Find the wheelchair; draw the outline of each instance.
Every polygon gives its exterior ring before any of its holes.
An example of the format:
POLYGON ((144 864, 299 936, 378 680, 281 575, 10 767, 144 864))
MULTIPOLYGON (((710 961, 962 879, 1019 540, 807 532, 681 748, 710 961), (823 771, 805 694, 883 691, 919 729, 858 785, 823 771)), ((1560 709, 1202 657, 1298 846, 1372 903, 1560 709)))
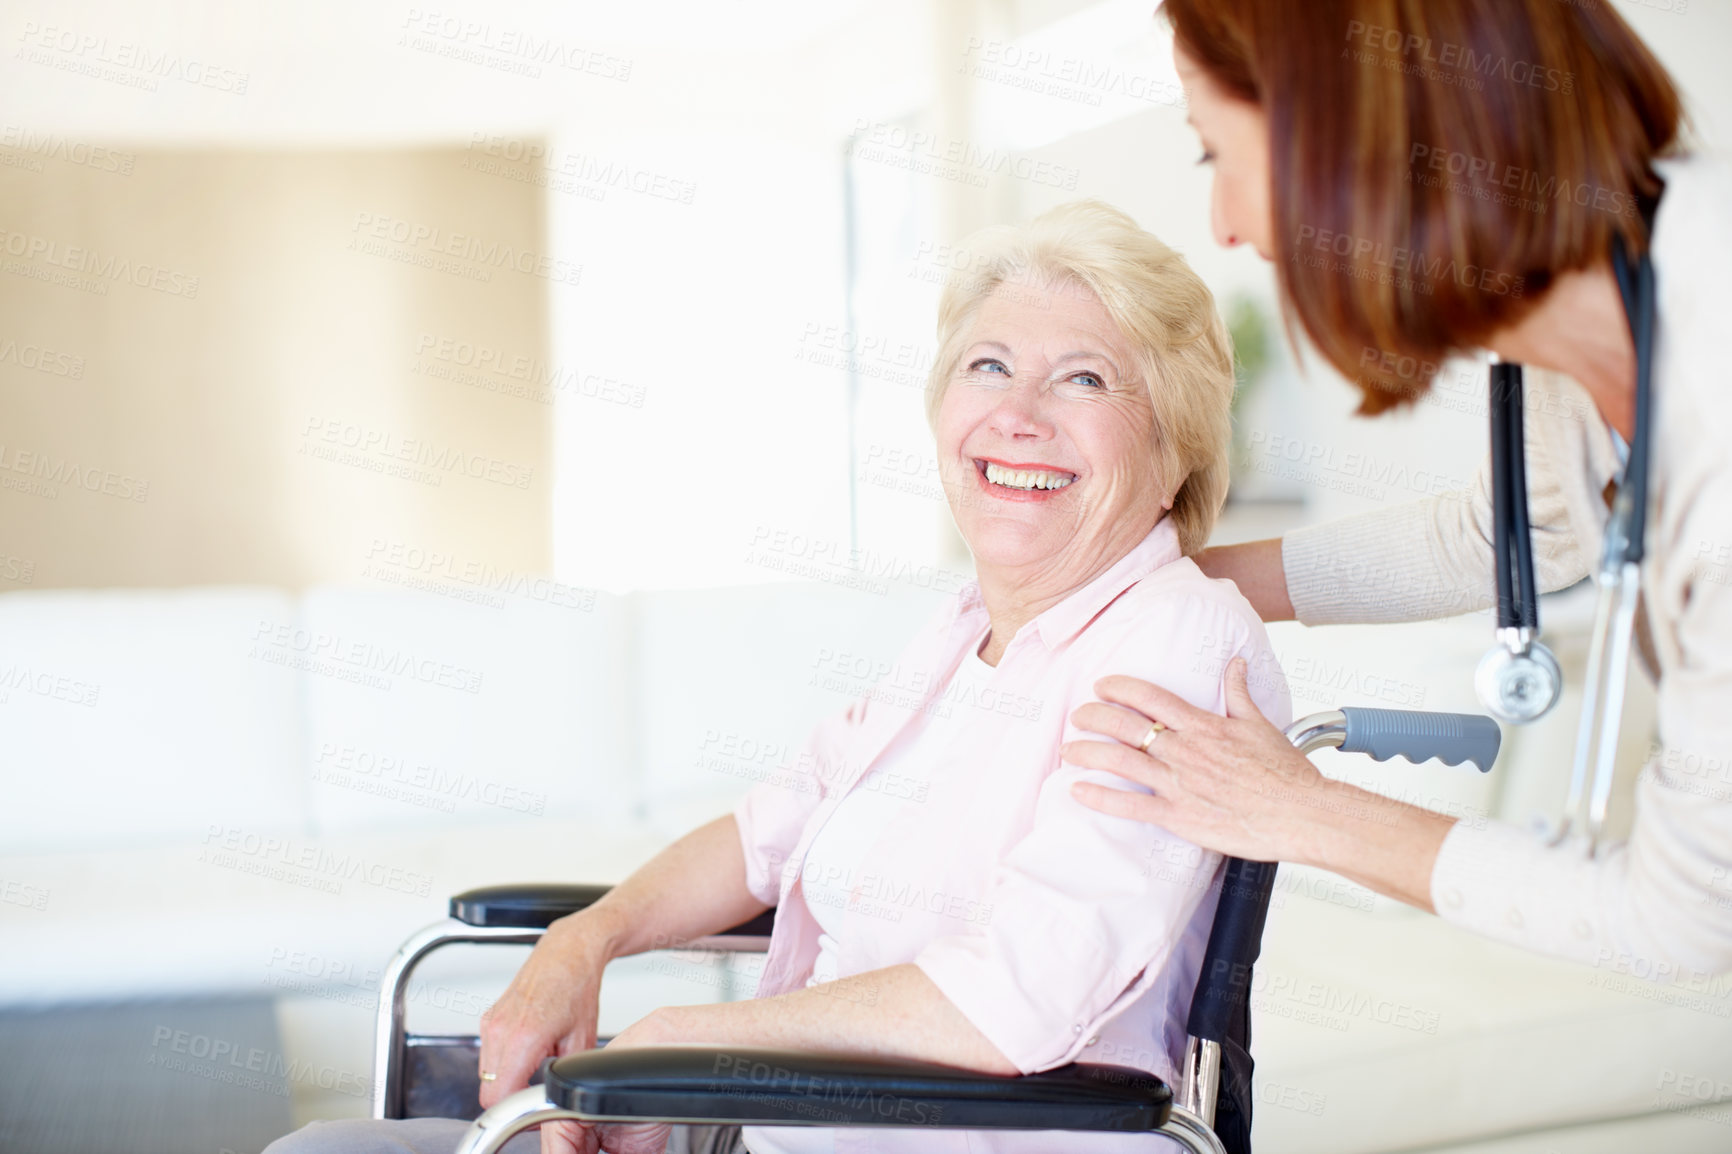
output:
MULTIPOLYGON (((522 1129, 557 1120, 753 1125, 896 1126, 1162 1134, 1194 1154, 1249 1154, 1251 1121, 1250 990, 1278 865, 1227 858, 1220 895, 1187 1021, 1188 1037, 1176 1089, 1142 1069, 1078 1062, 1029 1075, 1006 1077, 924 1062, 745 1047, 692 1045, 644 1047, 610 1053, 604 1046, 544 1063, 537 1083, 480 1112, 477 1037, 407 1034, 404 991, 415 967, 438 947, 462 943, 534 944, 553 921, 599 900, 607 887, 574 885, 497 886, 460 893, 450 900, 450 917, 417 933, 402 946, 382 975, 375 1045, 373 1116, 382 1119, 439 1116, 474 1120, 457 1154, 493 1154, 522 1129)), ((1469 762, 1488 773, 1501 745, 1501 731, 1491 718, 1475 715, 1348 707, 1305 716, 1284 732, 1303 754, 1328 746, 1382 760, 1469 762)), ((680 945, 682 949, 739 952, 767 951, 775 911, 770 910, 734 928, 680 945)))

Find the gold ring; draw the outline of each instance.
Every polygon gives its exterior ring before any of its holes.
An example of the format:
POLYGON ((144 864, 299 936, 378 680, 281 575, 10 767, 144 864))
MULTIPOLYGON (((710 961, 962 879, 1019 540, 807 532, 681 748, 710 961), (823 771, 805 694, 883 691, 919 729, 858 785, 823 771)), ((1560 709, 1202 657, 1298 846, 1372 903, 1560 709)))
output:
POLYGON ((481 1081, 486 1082, 493 1082, 497 1080, 498 1076, 496 1073, 482 1072, 479 1075, 481 1081))
POLYGON ((1154 721, 1148 733, 1138 747, 1139 751, 1146 754, 1159 734, 1167 728, 1162 722, 1154 721))

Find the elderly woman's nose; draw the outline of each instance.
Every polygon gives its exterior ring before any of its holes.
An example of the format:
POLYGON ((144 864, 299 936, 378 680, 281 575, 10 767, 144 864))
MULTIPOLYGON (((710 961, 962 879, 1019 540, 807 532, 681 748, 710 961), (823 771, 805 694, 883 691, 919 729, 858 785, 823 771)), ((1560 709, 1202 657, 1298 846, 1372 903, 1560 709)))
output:
POLYGON ((991 414, 989 423, 994 430, 1005 435, 1038 433, 1050 429, 1051 423, 1046 409, 1051 400, 1048 390, 1033 381, 1022 381, 1004 391, 991 414))

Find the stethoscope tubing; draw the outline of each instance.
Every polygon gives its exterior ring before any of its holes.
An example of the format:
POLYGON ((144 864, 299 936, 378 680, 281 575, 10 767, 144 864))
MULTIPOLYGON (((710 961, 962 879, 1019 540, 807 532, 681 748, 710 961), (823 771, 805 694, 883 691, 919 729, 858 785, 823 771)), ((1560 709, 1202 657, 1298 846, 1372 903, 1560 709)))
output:
POLYGON ((1652 262, 1645 252, 1633 268, 1621 234, 1614 239, 1613 266, 1632 336, 1636 362, 1635 420, 1628 455, 1617 485, 1596 580, 1600 588, 1568 797, 1555 841, 1566 839, 1579 816, 1588 853, 1596 852, 1608 812, 1640 590, 1640 567, 1644 556, 1652 418, 1652 363, 1657 309, 1652 262))
MULTIPOLYGON (((1563 814, 1551 841, 1561 843, 1578 828, 1588 855, 1597 852, 1608 812, 1640 592, 1641 563, 1645 554, 1645 533, 1653 417, 1652 366, 1657 307, 1653 267, 1645 252, 1633 267, 1621 235, 1614 238, 1613 266, 1633 340, 1636 363, 1635 419, 1628 454, 1617 483, 1596 578, 1598 596, 1570 783, 1563 814)), ((1531 541, 1524 535, 1511 542, 1514 552, 1531 555, 1531 541)))
POLYGON ((1494 360, 1490 366, 1488 383, 1494 504, 1493 508, 1498 629, 1525 629, 1537 632, 1539 624, 1538 602, 1531 545, 1531 532, 1525 476, 1524 407, 1523 370, 1521 364, 1494 360))

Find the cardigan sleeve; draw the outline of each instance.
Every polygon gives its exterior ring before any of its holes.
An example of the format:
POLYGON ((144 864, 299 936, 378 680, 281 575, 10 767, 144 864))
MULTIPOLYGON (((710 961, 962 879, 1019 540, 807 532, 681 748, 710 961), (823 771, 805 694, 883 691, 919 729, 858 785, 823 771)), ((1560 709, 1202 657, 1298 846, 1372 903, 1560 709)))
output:
MULTIPOLYGON (((1453 615, 1489 607, 1495 596, 1490 458, 1482 464, 1469 488, 1298 529, 1283 537, 1282 556, 1288 592, 1298 620, 1307 625, 1412 621, 1453 615)), ((1591 435, 1578 399, 1552 389, 1542 373, 1535 372, 1530 398, 1558 406, 1552 411, 1531 411, 1523 425, 1537 584, 1543 593, 1565 588, 1587 575, 1590 561, 1578 546, 1560 476, 1564 438, 1591 435)))
POLYGON ((1504 823, 1457 824, 1445 838, 1432 873, 1431 894, 1439 914, 1449 921, 1511 944, 1592 964, 1607 972, 1657 980, 1688 991, 1708 987, 1709 976, 1732 970, 1732 620, 1732 586, 1703 581, 1694 592, 1679 631, 1688 646, 1682 667, 1668 670, 1657 691, 1660 737, 1637 781, 1635 821, 1628 840, 1590 858, 1574 844, 1550 846, 1534 832, 1504 823))

